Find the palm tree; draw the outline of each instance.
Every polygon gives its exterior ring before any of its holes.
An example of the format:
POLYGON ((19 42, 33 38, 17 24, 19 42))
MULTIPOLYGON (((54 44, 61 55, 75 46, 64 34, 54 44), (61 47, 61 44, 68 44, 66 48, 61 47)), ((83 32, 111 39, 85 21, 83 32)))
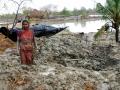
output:
POLYGON ((110 20, 112 24, 112 28, 114 28, 116 32, 115 34, 115 38, 116 42, 119 42, 119 32, 120 18, 120 0, 106 0, 106 4, 103 6, 99 3, 97 3, 97 7, 96 8, 98 13, 102 14, 104 18, 106 18, 110 20))

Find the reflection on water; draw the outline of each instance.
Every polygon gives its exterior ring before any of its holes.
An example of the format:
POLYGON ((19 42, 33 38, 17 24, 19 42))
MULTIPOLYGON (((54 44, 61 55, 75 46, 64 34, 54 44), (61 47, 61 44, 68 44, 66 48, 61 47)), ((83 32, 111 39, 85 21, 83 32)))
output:
POLYGON ((57 24, 51 24, 54 26, 65 26, 63 25, 68 26, 70 27, 68 28, 70 31, 75 33, 80 32, 88 33, 91 32, 97 32, 97 29, 101 28, 101 26, 105 24, 105 21, 101 20, 98 20, 94 21, 80 21, 76 22, 78 21, 66 22, 59 24, 61 23, 57 24))

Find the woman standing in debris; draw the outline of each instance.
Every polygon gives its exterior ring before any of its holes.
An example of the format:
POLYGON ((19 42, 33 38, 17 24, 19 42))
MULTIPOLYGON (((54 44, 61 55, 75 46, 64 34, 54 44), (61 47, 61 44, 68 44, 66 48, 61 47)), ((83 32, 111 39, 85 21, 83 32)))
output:
POLYGON ((17 42, 17 47, 19 51, 21 59, 21 64, 27 64, 28 65, 33 64, 33 52, 35 47, 36 49, 36 45, 33 31, 31 30, 30 30, 29 26, 30 26, 29 22, 26 20, 25 19, 22 23, 22 31, 18 32, 18 36, 17 40, 18 44, 17 42))

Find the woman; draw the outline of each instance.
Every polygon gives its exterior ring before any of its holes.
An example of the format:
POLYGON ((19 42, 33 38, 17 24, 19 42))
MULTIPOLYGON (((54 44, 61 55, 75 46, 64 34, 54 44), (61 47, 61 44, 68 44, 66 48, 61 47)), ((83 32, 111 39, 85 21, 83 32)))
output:
POLYGON ((17 44, 20 54, 21 60, 21 64, 27 64, 28 65, 33 64, 33 52, 34 46, 36 48, 35 40, 33 31, 31 30, 30 30, 29 26, 30 26, 29 22, 26 20, 25 19, 22 23, 22 31, 18 32, 18 39, 17 37, 18 41, 17 39, 18 43, 18 46, 17 44))

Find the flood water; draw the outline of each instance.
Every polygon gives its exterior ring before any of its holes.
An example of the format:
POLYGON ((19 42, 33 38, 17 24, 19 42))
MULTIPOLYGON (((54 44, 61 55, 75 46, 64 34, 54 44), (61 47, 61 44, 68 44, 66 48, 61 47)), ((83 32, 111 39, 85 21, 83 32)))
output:
POLYGON ((103 24, 104 26, 105 22, 106 21, 100 20, 96 20, 92 21, 91 19, 91 21, 89 20, 87 21, 76 21, 66 22, 62 23, 64 22, 60 23, 51 24, 54 26, 59 26, 57 27, 62 26, 68 26, 69 31, 76 33, 82 32, 86 33, 93 32, 97 32, 98 30, 96 29, 100 29, 103 24))
MULTIPOLYGON (((93 32, 97 32, 98 30, 96 29, 100 29, 103 24, 104 26, 105 22, 104 20, 73 20, 69 21, 54 21, 50 22, 52 21, 45 22, 41 22, 39 21, 34 23, 38 23, 50 25, 57 27, 61 27, 68 26, 68 28, 67 29, 72 32, 77 33, 83 32, 86 33, 93 32)), ((17 26, 20 27, 21 25, 22 24, 19 25, 18 23, 17 26)), ((12 27, 12 24, 10 24, 9 27, 12 27)))

